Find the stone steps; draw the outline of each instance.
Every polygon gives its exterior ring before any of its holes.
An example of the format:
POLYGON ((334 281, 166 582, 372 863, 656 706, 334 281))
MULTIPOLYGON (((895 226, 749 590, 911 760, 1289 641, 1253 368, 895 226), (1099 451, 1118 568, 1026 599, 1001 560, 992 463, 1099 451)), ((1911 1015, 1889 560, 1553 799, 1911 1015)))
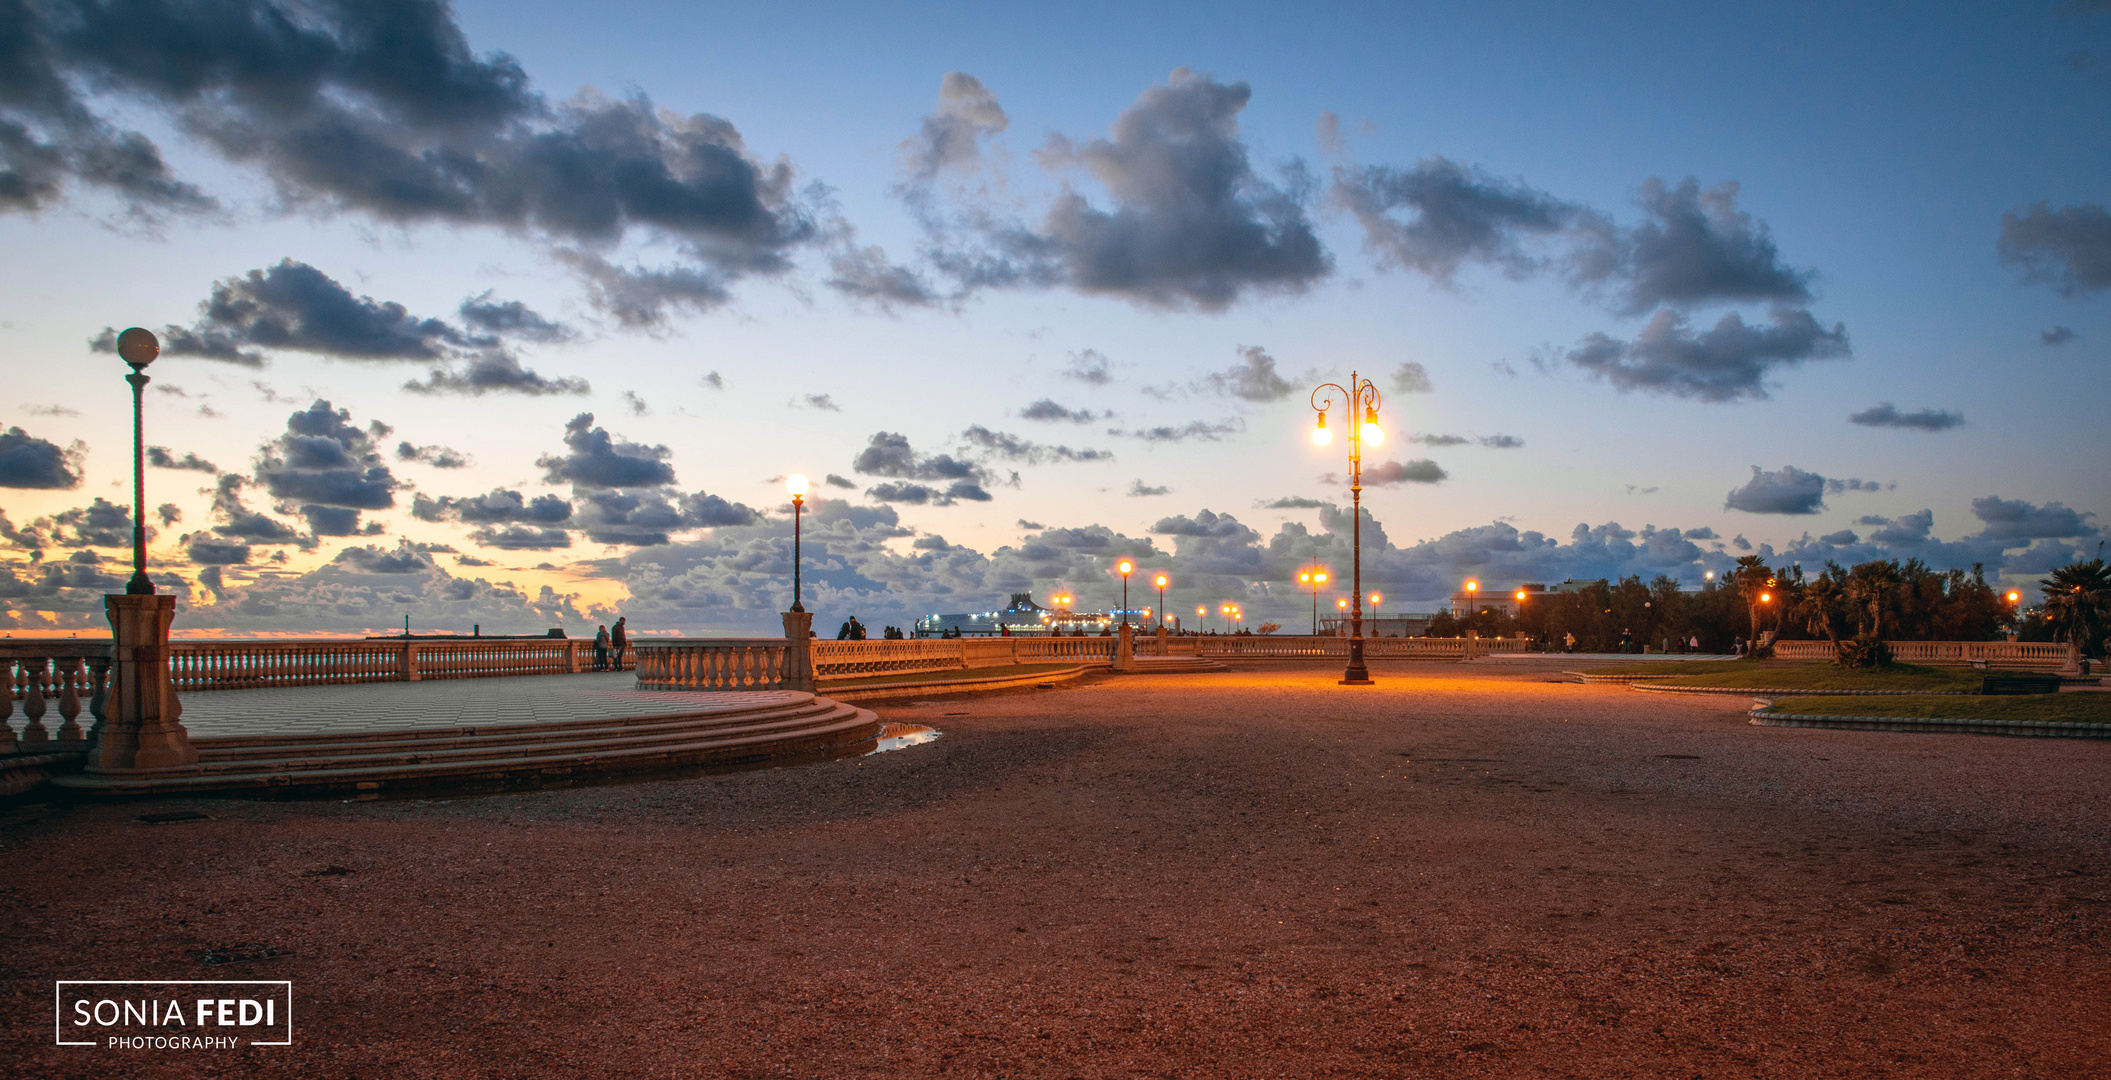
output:
POLYGON ((353 735, 257 737, 199 740, 200 762, 184 768, 132 775, 80 773, 55 779, 54 784, 86 794, 117 795, 373 793, 427 788, 546 783, 575 777, 703 766, 726 766, 851 751, 877 737, 879 718, 869 710, 799 693, 783 704, 732 711, 550 724, 353 735))
POLYGON ((1140 657, 1133 658, 1132 666, 1123 673, 1130 674, 1164 674, 1213 672, 1230 670, 1229 666, 1219 661, 1203 657, 1186 656, 1158 657, 1140 657))

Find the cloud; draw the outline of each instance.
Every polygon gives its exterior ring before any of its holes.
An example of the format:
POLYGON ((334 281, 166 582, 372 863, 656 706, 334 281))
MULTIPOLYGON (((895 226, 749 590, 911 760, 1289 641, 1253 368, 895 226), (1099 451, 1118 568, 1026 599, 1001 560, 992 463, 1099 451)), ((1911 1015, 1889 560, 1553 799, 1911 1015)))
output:
POLYGON ((183 516, 181 508, 174 503, 163 503, 156 507, 156 516, 160 523, 165 526, 181 523, 183 516))
POLYGON ((939 107, 925 118, 918 133, 900 145, 905 171, 913 182, 929 182, 945 171, 969 172, 980 167, 984 161, 982 143, 1007 129, 1009 120, 994 94, 972 75, 955 71, 943 76, 939 107))
POLYGON ((1133 437, 1149 443, 1179 442, 1193 440, 1212 442, 1220 441, 1226 436, 1243 432, 1246 428, 1244 420, 1234 417, 1214 423, 1197 420, 1180 427, 1164 426, 1134 430, 1109 429, 1109 435, 1133 437))
POLYGON ((663 445, 647 445, 618 440, 603 428, 593 426, 594 414, 582 412, 566 423, 564 441, 567 451, 561 455, 543 455, 535 463, 545 470, 544 481, 551 484, 568 483, 579 489, 592 489, 660 486, 674 484, 674 472, 666 462, 671 452, 663 445))
POLYGON ((725 385, 722 377, 718 371, 714 370, 704 375, 699 381, 700 386, 714 390, 723 390, 725 385))
POLYGON ((467 467, 472 462, 467 454, 441 445, 416 446, 407 441, 400 441, 394 455, 397 460, 422 463, 440 469, 453 469, 467 467))
POLYGON ((78 442, 65 449, 47 440, 32 436, 19 427, 11 427, 0 432, 0 487, 24 489, 73 489, 81 483, 85 447, 78 442))
POLYGON ((302 543, 304 539, 297 531, 266 514, 252 511, 241 498, 241 490, 251 482, 238 474, 223 474, 219 479, 213 498, 212 515, 217 523, 212 528, 213 533, 224 538, 238 539, 248 543, 273 545, 302 543))
POLYGON ((1394 370, 1391 377, 1392 389, 1398 393, 1426 393, 1433 392, 1433 384, 1425 366, 1418 362, 1404 362, 1394 370))
POLYGON ((1774 369, 1849 355, 1850 349, 1843 324, 1826 330, 1807 311, 1775 308, 1768 326, 1747 325, 1738 313, 1725 314, 1712 329, 1696 334, 1689 329, 1685 315, 1669 310, 1658 311, 1632 342, 1616 340, 1602 333, 1594 333, 1566 354, 1566 359, 1624 392, 1636 390, 1710 402, 1767 398, 1765 379, 1774 369))
POLYGON ((1416 442, 1433 447, 1443 447, 1463 445, 1471 441, 1467 437, 1453 434, 1428 433, 1414 435, 1409 437, 1408 441, 1416 442))
POLYGON ((1627 314, 1641 314, 1661 305, 1682 308, 1708 304, 1765 302, 1780 306, 1811 301, 1811 272, 1784 266, 1767 226, 1736 207, 1740 185, 1732 180, 1703 190, 1690 176, 1673 187, 1653 178, 1645 182, 1637 200, 1647 220, 1624 231, 1601 224, 1586 231, 1587 238, 1573 257, 1572 278, 1588 291, 1608 287, 1618 293, 1617 306, 1627 314))
POLYGON ((185 550, 186 556, 191 562, 203 566, 243 565, 250 561, 252 550, 247 544, 216 539, 205 535, 200 535, 190 540, 185 550))
POLYGON ((1070 409, 1057 403, 1050 399, 1044 398, 1031 403, 1020 412, 1020 416, 1025 419, 1044 421, 1064 421, 1081 424, 1095 421, 1111 414, 1098 414, 1088 409, 1070 409))
POLYGON ((1858 543, 1860 538, 1851 530, 1845 529, 1820 537, 1818 542, 1836 545, 1848 545, 1858 543))
POLYGON ((804 407, 833 412, 842 412, 843 408, 834 401, 831 394, 823 393, 821 394, 807 394, 793 400, 792 404, 796 407, 804 407))
POLYGON ((1047 528, 1043 524, 1022 518, 1017 520, 1017 527, 1023 530, 1041 530, 1047 528))
POLYGON ((1105 137, 1082 140, 1052 135, 1034 158, 1049 171, 1080 170, 1105 190, 1105 207, 1067 185, 1034 224, 1005 220, 986 208, 972 207, 956 223, 942 224, 930 185, 908 185, 910 201, 932 233, 931 260, 963 293, 987 287, 1064 285, 1083 294, 1111 296, 1148 308, 1222 311, 1249 294, 1295 294, 1332 272, 1331 262, 1304 209, 1310 183, 1299 164, 1286 168, 1280 185, 1266 180, 1253 169, 1237 123, 1252 94, 1245 83, 1224 84, 1182 67, 1164 84, 1149 87, 1116 118, 1105 137))
POLYGON ((2040 332, 2039 337, 2041 344, 2050 347, 2056 347, 2067 343, 2073 340, 2078 336, 2076 332, 2067 326, 2061 325, 2040 332))
POLYGON ((295 507, 306 518, 312 535, 352 535, 359 531, 360 511, 393 508, 398 485, 376 444, 392 430, 377 420, 362 429, 352 423, 350 410, 335 410, 328 400, 317 399, 308 409, 289 414, 285 433, 263 447, 254 477, 280 505, 280 513, 295 507))
POLYGON ((1138 479, 1133 481, 1126 494, 1131 497, 1148 497, 1165 495, 1171 493, 1171 488, 1164 486, 1148 486, 1138 479))
MULTIPOLYGON (((60 404, 43 405, 39 404, 30 404, 21 407, 24 413, 31 416, 76 417, 81 415, 79 410, 60 404)), ((163 388, 167 384, 160 384, 157 389, 163 388)), ((180 390, 174 391, 180 395, 180 390)))
POLYGON ((917 307, 935 305, 941 298, 923 274, 912 268, 891 262, 880 246, 845 246, 830 256, 831 276, 825 284, 844 295, 889 311, 897 307, 917 307))
POLYGON ((1243 360, 1223 372, 1211 373, 1203 378, 1201 385, 1216 393, 1258 403, 1279 401, 1295 392, 1295 387, 1276 373, 1276 360, 1259 346, 1241 346, 1236 350, 1243 360))
POLYGON ((644 416, 650 414, 650 407, 635 391, 627 390, 620 395, 620 399, 634 416, 644 416))
POLYGON ((419 394, 458 394, 478 396, 491 392, 516 393, 526 396, 585 395, 592 389, 586 379, 571 377, 547 378, 521 366, 517 358, 507 352, 496 350, 475 355, 455 370, 433 369, 425 382, 408 381, 401 388, 419 394))
POLYGON ((1866 409, 1853 413, 1848 418, 1851 423, 1862 426, 1918 429, 1928 431, 1941 431, 1961 426, 1966 422, 1961 413, 1926 409, 1911 413, 1902 413, 1891 402, 1883 402, 1866 409))
POLYGON ((1480 262, 1520 277, 1542 262, 1526 251, 1526 241, 1554 236, 1567 230, 1581 209, 1517 182, 1503 181, 1482 171, 1432 155, 1411 168, 1336 166, 1331 196, 1334 205, 1349 211, 1363 228, 1366 249, 1375 253, 1382 268, 1400 268, 1422 273, 1448 287, 1463 264, 1480 262))
POLYGON ((1874 480, 1862 480, 1858 478, 1828 478, 1825 482, 1826 494, 1838 494, 1848 492, 1872 492, 1895 489, 1896 483, 1885 484, 1874 480))
POLYGON ((542 495, 529 500, 519 491, 496 487, 485 496, 458 498, 443 496, 436 498, 419 495, 413 498, 412 514, 415 519, 431 522, 455 521, 474 526, 514 524, 556 525, 569 521, 573 511, 571 503, 558 495, 542 495))
POLYGON ((1526 444, 1522 438, 1505 434, 1498 434, 1478 437, 1477 441, 1483 447, 1499 449, 1521 448, 1526 444))
POLYGON ((1787 465, 1774 472, 1763 472, 1756 464, 1752 469, 1752 477, 1743 487, 1730 491, 1723 508, 1761 514, 1815 514, 1825 509, 1826 477, 1787 465))
POLYGON ((1257 504, 1260 508, 1269 509, 1313 509, 1333 506, 1333 504, 1319 500, 1302 497, 1283 497, 1273 500, 1257 504))
POLYGON ((519 301, 494 301, 492 289, 464 301, 457 310, 465 325, 492 335, 515 340, 547 344, 567 341, 577 336, 576 332, 569 326, 545 318, 519 301))
POLYGON ((707 269, 678 264, 651 270, 637 264, 625 269, 592 252, 561 248, 551 251, 551 257, 574 271, 587 285, 589 302, 623 328, 652 332, 662 331, 675 313, 706 314, 731 301, 727 277, 707 269))
POLYGON ((963 499, 970 501, 990 501, 991 497, 980 485, 968 480, 958 480, 942 489, 917 483, 899 482, 885 482, 868 489, 866 494, 877 501, 918 505, 950 506, 963 499))
POLYGON ((470 345, 470 335, 441 319, 415 317, 401 304, 356 295, 313 266, 288 258, 273 266, 217 282, 200 306, 202 318, 190 332, 168 327, 162 350, 168 355, 195 355, 210 359, 255 359, 257 349, 301 351, 343 359, 398 361, 429 361, 450 357, 449 347, 470 345))
POLYGON ((828 473, 823 481, 830 486, 845 489, 855 489, 858 485, 853 481, 834 473, 828 473))
POLYGON ((2040 506, 2025 501, 1989 496, 1972 500, 1972 512, 1984 525, 1981 535, 1990 539, 2020 542, 2038 539, 2098 536, 2099 529, 2086 521, 2095 514, 2076 511, 2059 502, 2050 502, 2040 506))
POLYGON ((1079 352, 1071 354, 1063 370, 1059 373, 1062 377, 1097 386, 1107 385, 1113 381, 1110 360, 1096 350, 1088 348, 1079 352))
POLYGON ((212 463, 199 458, 194 452, 186 452, 179 460, 167 447, 149 446, 146 450, 147 463, 154 467, 178 470, 198 471, 217 475, 220 470, 212 463))
POLYGON ((1114 460, 1110 451, 1089 448, 1073 449, 1065 445, 1040 444, 1008 433, 993 431, 981 425, 974 425, 964 431, 961 436, 968 445, 986 454, 1003 459, 1037 465, 1049 461, 1068 461, 1089 462, 1114 460))
POLYGON ((896 479, 988 482, 989 474, 981 465, 945 454, 917 455, 906 436, 881 430, 871 437, 867 446, 853 459, 853 472, 896 479))
POLYGON ((1431 459, 1417 459, 1405 463, 1389 460, 1364 470, 1362 478, 1365 487, 1385 486, 1406 482, 1410 483, 1435 484, 1448 479, 1448 473, 1431 459))
POLYGON ((2026 281, 2053 285, 2062 295, 2072 298, 2111 287, 2111 215, 2102 204, 2088 203, 2054 209, 2042 201, 2025 210, 2004 212, 1996 251, 2002 262, 2020 268, 2026 281))

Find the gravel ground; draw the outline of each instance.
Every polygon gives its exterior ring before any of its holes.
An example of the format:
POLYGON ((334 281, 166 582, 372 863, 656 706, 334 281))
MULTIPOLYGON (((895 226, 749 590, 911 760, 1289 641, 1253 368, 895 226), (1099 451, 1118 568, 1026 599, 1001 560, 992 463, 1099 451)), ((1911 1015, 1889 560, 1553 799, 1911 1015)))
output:
POLYGON ((1380 666, 1377 688, 1343 689, 1321 668, 1084 681, 1063 688, 882 709, 885 719, 941 727, 936 743, 859 759, 680 780, 447 801, 274 803, 191 800, 13 809, 0 819, 0 988, 7 1011, 0 1074, 27 1076, 1174 1077, 1178 1076, 2075 1077, 2109 1073, 2111 746, 2081 741, 1755 728, 1743 700, 1642 694, 1553 675, 1380 666), (52 1047, 55 978, 275 978, 295 981, 296 1046, 202 1053, 52 1047), (248 942, 291 950, 279 959, 204 968, 190 951, 248 942), (188 809, 211 820, 145 826, 138 815, 188 809))

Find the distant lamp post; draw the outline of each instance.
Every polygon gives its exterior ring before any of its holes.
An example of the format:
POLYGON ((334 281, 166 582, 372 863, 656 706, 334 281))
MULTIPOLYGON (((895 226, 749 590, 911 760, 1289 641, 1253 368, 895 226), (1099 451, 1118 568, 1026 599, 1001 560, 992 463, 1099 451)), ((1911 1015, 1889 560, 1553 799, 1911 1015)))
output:
POLYGON ((1123 608, 1121 625, 1126 628, 1129 624, 1128 595, 1129 578, 1135 568, 1131 561, 1124 559, 1117 564, 1117 570, 1121 574, 1123 582, 1123 608))
POLYGON ((801 570, 801 532, 803 513, 803 500, 809 489, 809 482, 806 476, 794 473, 787 478, 787 488, 793 499, 795 510, 794 579, 794 600, 790 611, 803 613, 801 570))
POLYGON ((1379 609, 1382 598, 1382 593, 1375 591, 1368 596, 1372 611, 1372 619, 1374 623, 1376 632, 1373 636, 1382 636, 1382 624, 1379 617, 1379 609))
POLYGON ((1168 575, 1162 573, 1155 576, 1154 581, 1159 594, 1158 607, 1158 619, 1160 627, 1164 626, 1166 621, 1164 593, 1169 581, 1168 575))
POLYGON ((1349 658, 1340 685, 1370 685, 1372 681, 1365 665, 1360 574, 1360 509, 1362 448, 1367 444, 1373 448, 1382 444, 1386 436, 1377 419, 1381 397, 1374 383, 1352 371, 1348 387, 1328 382, 1314 389, 1310 405, 1317 413, 1317 423, 1311 437, 1316 446, 1328 446, 1332 439, 1328 418, 1337 394, 1344 408, 1350 486, 1352 493, 1352 594, 1357 600, 1349 610, 1350 622, 1349 658))
POLYGON ((135 500, 134 504, 133 551, 134 571, 125 589, 126 595, 155 595, 155 589, 146 572, 146 543, 144 523, 144 462, 142 392, 150 380, 143 370, 159 356, 159 345, 155 334, 143 328, 131 327, 122 332, 117 339, 117 353, 132 369, 125 377, 132 388, 133 404, 135 500))
POLYGON ((1478 581, 1470 579, 1464 583, 1464 588, 1468 595, 1469 601, 1468 621, 1470 625, 1476 610, 1477 593, 1480 586, 1478 581))
POLYGON ((1202 605, 1198 605, 1197 610, 1198 623, 1197 632, 1199 633, 1206 629, 1206 606, 1202 605))
POLYGON ((1704 573, 1704 581, 1712 583, 1715 579, 1715 571, 1709 570, 1704 573))
POLYGON ((1327 579, 1327 573, 1321 568, 1316 567, 1300 573, 1299 580, 1310 587, 1312 594, 1312 635, 1317 636, 1316 607, 1316 597, 1320 587, 1327 579))

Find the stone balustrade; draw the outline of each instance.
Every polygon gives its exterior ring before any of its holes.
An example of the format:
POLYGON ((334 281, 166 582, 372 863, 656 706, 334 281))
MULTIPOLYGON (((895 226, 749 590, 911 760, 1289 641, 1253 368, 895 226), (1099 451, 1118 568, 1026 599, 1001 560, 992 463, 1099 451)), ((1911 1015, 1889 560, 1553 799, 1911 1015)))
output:
MULTIPOLYGON (((2060 643, 2018 642, 1890 641, 1889 645, 1897 662, 1929 666, 1962 666, 1980 664, 1997 668, 2059 669, 2069 661, 2068 646, 2060 643)), ((1774 645, 1774 658, 1790 660, 1832 660, 1835 655, 1835 646, 1829 641, 1777 641, 1774 645)))
MULTIPOLYGON (((679 639, 655 638, 634 643, 638 690, 770 690, 790 688, 787 638, 713 638, 679 639)), ((873 643, 897 646, 902 642, 873 643)))
POLYGON ((85 704, 93 721, 102 721, 109 692, 110 652, 108 642, 92 639, 0 639, 0 681, 6 691, 0 694, 0 754, 83 750, 88 734, 77 720, 85 704), (18 701, 25 721, 18 736, 13 723, 18 701), (47 729, 45 717, 55 710, 59 720, 56 732, 47 729))

